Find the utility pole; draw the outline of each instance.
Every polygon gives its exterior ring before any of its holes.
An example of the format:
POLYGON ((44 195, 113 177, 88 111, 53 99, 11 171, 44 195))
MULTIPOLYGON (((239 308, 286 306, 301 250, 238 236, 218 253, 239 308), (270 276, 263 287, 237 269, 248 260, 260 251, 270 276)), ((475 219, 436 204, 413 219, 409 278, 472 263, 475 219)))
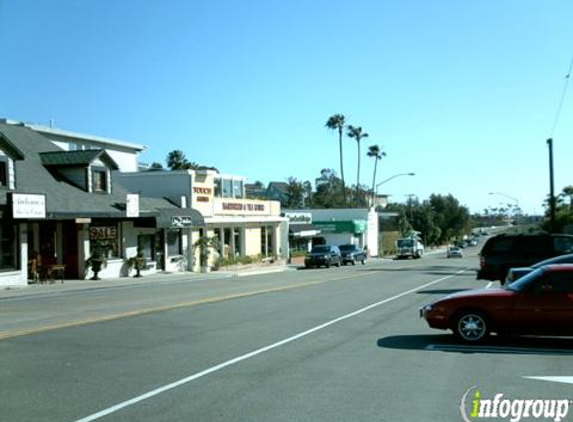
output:
POLYGON ((556 214, 555 206, 554 183, 554 178, 553 155, 553 138, 548 138, 547 142, 549 150, 549 165, 550 187, 550 195, 549 199, 550 213, 550 232, 553 233, 555 232, 555 212, 556 214))

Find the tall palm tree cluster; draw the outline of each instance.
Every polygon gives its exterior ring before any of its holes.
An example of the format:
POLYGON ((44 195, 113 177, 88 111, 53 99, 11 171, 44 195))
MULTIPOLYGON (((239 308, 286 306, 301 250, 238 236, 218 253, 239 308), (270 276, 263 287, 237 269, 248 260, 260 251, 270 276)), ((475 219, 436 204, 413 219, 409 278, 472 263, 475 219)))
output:
MULTIPOLYGON (((346 123, 346 117, 342 114, 335 114, 330 116, 325 125, 328 129, 337 131, 339 136, 340 173, 341 175, 344 203, 347 204, 346 193, 346 187, 343 164, 344 164, 343 155, 343 133, 346 128, 348 137, 355 140, 357 144, 357 170, 356 193, 358 195, 360 187, 361 153, 361 139, 369 137, 369 134, 363 131, 362 127, 358 126, 354 126, 346 123)), ((372 183, 372 195, 374 201, 376 178, 378 160, 387 155, 379 145, 375 144, 368 147, 367 156, 375 160, 374 171, 372 183)))

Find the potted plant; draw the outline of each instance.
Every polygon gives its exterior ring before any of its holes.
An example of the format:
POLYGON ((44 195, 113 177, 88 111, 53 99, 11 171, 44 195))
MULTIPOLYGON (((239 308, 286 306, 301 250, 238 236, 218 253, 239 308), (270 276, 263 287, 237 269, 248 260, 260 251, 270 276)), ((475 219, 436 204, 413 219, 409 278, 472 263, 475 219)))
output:
POLYGON ((94 246, 90 256, 86 262, 87 266, 91 267, 92 271, 94 274, 91 280, 100 280, 98 275, 101 270, 107 266, 107 260, 101 244, 97 241, 94 246))
POLYGON ((136 271, 136 275, 135 273, 134 277, 142 277, 141 272, 140 274, 141 270, 142 270, 146 268, 147 263, 142 250, 141 247, 137 247, 137 252, 135 256, 128 259, 128 265, 129 269, 134 268, 136 271))
POLYGON ((203 236, 198 239, 194 244, 194 248, 199 250, 199 254, 201 269, 202 272, 210 272, 209 258, 212 248, 218 248, 218 239, 215 237, 211 237, 203 236))

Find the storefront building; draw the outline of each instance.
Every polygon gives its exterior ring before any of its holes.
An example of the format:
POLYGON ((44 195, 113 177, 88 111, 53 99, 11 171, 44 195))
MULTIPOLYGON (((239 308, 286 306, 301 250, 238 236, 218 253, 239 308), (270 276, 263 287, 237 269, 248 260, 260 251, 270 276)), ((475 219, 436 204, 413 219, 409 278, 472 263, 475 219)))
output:
POLYGON ((344 209, 324 209, 284 210, 284 215, 310 214, 312 223, 312 229, 320 232, 310 235, 312 245, 325 244, 339 245, 344 244, 354 244, 361 248, 366 248, 370 257, 378 256, 379 250, 378 213, 373 208, 367 209, 356 209, 346 208, 344 209))
MULTIPOLYGON (((189 206, 199 212, 204 219, 205 229, 199 231, 196 236, 216 237, 219 241, 218 255, 224 258, 241 257, 260 257, 264 259, 286 259, 288 251, 288 220, 280 215, 280 203, 276 201, 245 199, 245 177, 220 174, 213 170, 155 170, 149 171, 117 174, 117 181, 130 190, 139 192, 142 196, 167 198, 172 202, 182 206, 189 206)), ((194 268, 198 271, 198 263, 196 258, 194 268)))
POLYGON ((58 269, 64 278, 88 278, 92 276, 89 260, 95 249, 101 250, 106 266, 100 273, 101 277, 128 276, 130 258, 134 257, 139 249, 147 256, 143 274, 163 270, 184 269, 192 264, 192 231, 204 227, 204 220, 199 212, 190 208, 182 208, 162 198, 145 198, 140 195, 130 193, 112 180, 112 172, 119 170, 116 161, 104 149, 64 150, 38 132, 24 125, 0 123, 0 285, 23 285, 50 275, 52 270, 58 269))
POLYGON ((298 212, 286 211, 281 214, 289 220, 289 250, 291 254, 294 252, 309 252, 313 245, 313 239, 318 238, 322 231, 316 226, 312 224, 312 213, 308 212, 298 212))

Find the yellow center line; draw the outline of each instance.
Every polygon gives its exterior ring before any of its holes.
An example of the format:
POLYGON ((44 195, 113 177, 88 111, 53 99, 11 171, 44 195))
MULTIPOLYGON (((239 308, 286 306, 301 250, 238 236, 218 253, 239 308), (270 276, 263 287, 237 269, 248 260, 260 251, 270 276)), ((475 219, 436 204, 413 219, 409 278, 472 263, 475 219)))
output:
POLYGON ((346 276, 324 280, 318 280, 252 291, 208 298, 168 305, 166 305, 102 316, 90 318, 83 320, 72 321, 26 329, 0 332, 0 340, 46 332, 65 328, 69 328, 132 317, 196 306, 265 294, 301 288, 331 282, 339 281, 366 276, 371 274, 367 272, 363 274, 354 274, 346 276))

